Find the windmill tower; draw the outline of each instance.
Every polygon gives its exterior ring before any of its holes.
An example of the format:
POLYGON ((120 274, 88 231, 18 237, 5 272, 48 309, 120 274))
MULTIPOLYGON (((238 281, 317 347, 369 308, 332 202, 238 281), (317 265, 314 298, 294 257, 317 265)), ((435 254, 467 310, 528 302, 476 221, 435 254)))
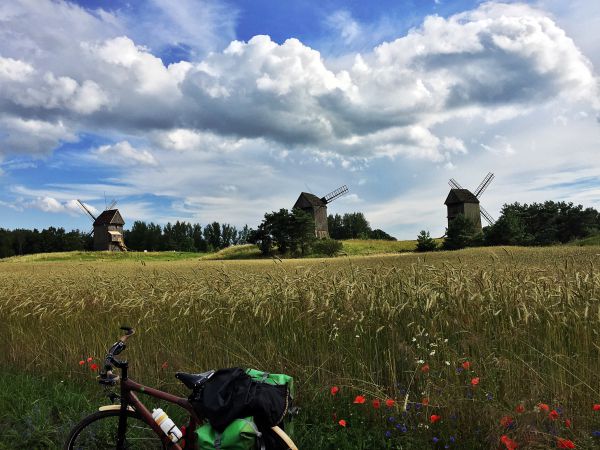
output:
POLYGON ((123 226, 125 223, 118 209, 113 209, 117 201, 113 201, 98 217, 94 216, 90 210, 79 200, 77 200, 82 209, 93 219, 93 229, 90 234, 93 233, 93 247, 95 251, 127 251, 123 237, 123 226))
POLYGON ((446 200, 448 224, 460 214, 470 219, 475 225, 476 232, 481 232, 482 228, 481 217, 491 225, 494 225, 494 220, 490 214, 481 206, 479 199, 483 193, 489 186, 495 176, 490 172, 485 177, 473 193, 467 189, 464 189, 455 179, 451 178, 449 182, 451 189, 446 200))
POLYGON ((329 237, 327 215, 327 205, 336 199, 348 193, 349 191, 346 185, 340 187, 320 198, 311 193, 303 192, 301 193, 293 207, 293 209, 300 209, 309 213, 313 217, 315 224, 315 234, 317 238, 324 238, 329 237))

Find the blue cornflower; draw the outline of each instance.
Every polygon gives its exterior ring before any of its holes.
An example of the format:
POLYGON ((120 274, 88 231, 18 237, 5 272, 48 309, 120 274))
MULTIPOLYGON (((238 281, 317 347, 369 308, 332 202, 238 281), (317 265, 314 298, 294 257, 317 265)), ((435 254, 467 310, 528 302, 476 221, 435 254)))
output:
POLYGON ((595 430, 597 431, 592 431, 592 436, 596 437, 600 437, 600 431, 595 430))
POLYGON ((422 404, 420 403, 416 403, 415 405, 415 409, 418 410, 420 410, 422 406, 422 404))
POLYGON ((433 439, 432 439, 434 443, 438 443, 439 439, 438 437, 433 437, 433 439))
POLYGON ((457 440, 456 439, 454 436, 451 436, 449 439, 450 442, 453 443, 457 440))
POLYGON ((391 430, 390 432, 389 430, 385 432, 385 437, 389 439, 392 435, 391 430))
POLYGON ((493 400, 493 395, 491 393, 487 393, 486 395, 486 399, 489 400, 493 400))
POLYGON ((391 422, 395 422, 396 418, 395 420, 395 417, 391 416, 389 418, 388 416, 388 421, 391 422))

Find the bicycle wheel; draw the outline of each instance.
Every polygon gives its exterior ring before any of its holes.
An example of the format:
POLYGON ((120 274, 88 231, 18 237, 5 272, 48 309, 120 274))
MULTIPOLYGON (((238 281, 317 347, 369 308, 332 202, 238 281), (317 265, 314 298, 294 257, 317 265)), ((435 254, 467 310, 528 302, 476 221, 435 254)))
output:
MULTIPOLYGON (((64 450, 79 450, 90 449, 101 450, 116 449, 116 441, 120 411, 116 410, 109 410, 96 412, 86 417, 73 428, 66 441, 64 450)), ((161 450, 166 449, 161 440, 150 426, 138 415, 134 412, 128 410, 125 450, 161 450)))

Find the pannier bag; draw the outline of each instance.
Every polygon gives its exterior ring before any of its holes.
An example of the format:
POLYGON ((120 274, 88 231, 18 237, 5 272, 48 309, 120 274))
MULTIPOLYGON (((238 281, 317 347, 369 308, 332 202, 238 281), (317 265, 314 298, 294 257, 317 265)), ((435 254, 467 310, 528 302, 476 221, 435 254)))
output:
POLYGON ((199 450, 265 450, 265 446, 262 438, 262 434, 259 430, 252 417, 248 417, 234 420, 225 428, 223 432, 219 432, 208 423, 205 424, 197 430, 198 441, 197 442, 199 450))
MULTIPOLYGON (((255 425, 262 435, 257 445, 263 445, 264 450, 287 450, 287 446, 277 434, 270 429, 274 426, 278 426, 289 433, 289 426, 285 427, 284 420, 292 408, 293 392, 293 378, 287 375, 279 374, 272 374, 252 369, 230 368, 216 371, 212 377, 198 388, 194 389, 189 399, 199 417, 207 419, 209 423, 199 429, 206 434, 210 432, 224 434, 237 419, 252 417, 255 425)), ((220 447, 205 447, 201 444, 201 450, 220 447)), ((199 441, 203 443, 203 439, 198 431, 199 441)), ((230 447, 235 450, 247 447, 230 447)), ((221 446, 223 450, 231 448, 221 446)))

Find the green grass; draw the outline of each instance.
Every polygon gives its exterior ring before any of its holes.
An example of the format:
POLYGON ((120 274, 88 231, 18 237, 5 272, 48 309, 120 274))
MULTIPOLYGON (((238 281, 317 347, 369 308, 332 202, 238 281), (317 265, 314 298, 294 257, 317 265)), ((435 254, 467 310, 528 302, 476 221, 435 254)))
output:
MULTIPOLYGON (((360 256, 395 253, 412 252, 416 250, 416 240, 393 241, 379 240, 364 240, 352 239, 352 240, 343 240, 343 252, 352 256, 360 256)), ((443 240, 441 239, 435 239, 439 246, 443 240)))
POLYGON ((0 263, 16 263, 39 262, 89 262, 93 261, 104 262, 112 262, 153 261, 174 261, 196 259, 200 258, 206 255, 205 253, 183 252, 168 251, 160 252, 138 252, 134 251, 124 252, 94 251, 74 251, 72 252, 64 252, 44 253, 12 257, 0 259, 0 263))
POLYGON ((571 245, 584 246, 600 246, 600 235, 596 235, 594 236, 590 236, 590 237, 574 241, 571 245))

